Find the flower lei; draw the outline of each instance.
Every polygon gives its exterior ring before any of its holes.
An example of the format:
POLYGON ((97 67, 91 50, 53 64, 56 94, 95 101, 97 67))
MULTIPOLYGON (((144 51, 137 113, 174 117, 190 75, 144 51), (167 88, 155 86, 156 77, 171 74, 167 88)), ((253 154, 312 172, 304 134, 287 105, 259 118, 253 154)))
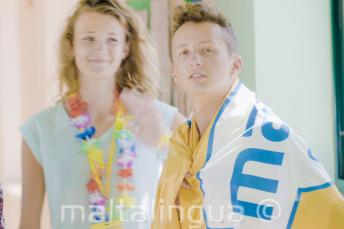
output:
POLYGON ((134 176, 133 163, 137 155, 132 134, 126 128, 126 124, 134 117, 125 116, 123 107, 117 98, 113 106, 112 111, 115 116, 113 127, 112 139, 107 163, 104 162, 103 151, 99 148, 99 144, 98 140, 94 138, 97 129, 91 125, 91 117, 87 110, 87 104, 81 100, 79 94, 73 94, 68 97, 66 103, 69 115, 73 124, 79 131, 75 138, 82 140, 83 145, 82 150, 86 155, 88 159, 91 172, 91 175, 86 187, 88 195, 88 200, 92 210, 92 220, 91 229, 96 229, 107 228, 121 225, 122 212, 118 216, 118 207, 123 210, 130 208, 135 203, 135 199, 130 195, 135 189, 134 185, 130 183, 130 178, 134 176), (117 174, 119 182, 116 185, 118 195, 115 201, 116 209, 112 209, 112 201, 110 201, 112 169, 114 168, 113 162, 117 159, 117 174), (105 174, 105 186, 103 183, 103 177, 105 174))

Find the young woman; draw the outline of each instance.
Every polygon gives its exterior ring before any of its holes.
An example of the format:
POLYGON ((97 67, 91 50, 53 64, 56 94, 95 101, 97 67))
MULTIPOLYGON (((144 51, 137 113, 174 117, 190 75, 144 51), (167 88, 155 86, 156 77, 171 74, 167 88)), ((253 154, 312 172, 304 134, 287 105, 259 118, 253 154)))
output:
POLYGON ((155 99, 158 84, 156 59, 154 51, 143 28, 134 12, 120 1, 112 0, 81 0, 72 16, 69 18, 60 42, 60 76, 62 100, 55 105, 33 116, 20 127, 23 135, 22 159, 23 169, 23 192, 20 229, 40 228, 40 219, 45 190, 48 196, 52 227, 60 229, 75 228, 149 228, 151 215, 152 201, 154 197, 163 155, 159 149, 166 140, 168 130, 173 131, 185 118, 174 108, 155 99))

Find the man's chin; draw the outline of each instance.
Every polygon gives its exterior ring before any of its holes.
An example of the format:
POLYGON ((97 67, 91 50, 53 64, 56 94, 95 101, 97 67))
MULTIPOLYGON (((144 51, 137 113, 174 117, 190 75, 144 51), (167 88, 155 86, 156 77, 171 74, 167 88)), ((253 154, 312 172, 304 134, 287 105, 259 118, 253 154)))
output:
POLYGON ((187 90, 186 89, 186 93, 188 97, 200 97, 207 96, 211 94, 206 88, 195 88, 187 90))

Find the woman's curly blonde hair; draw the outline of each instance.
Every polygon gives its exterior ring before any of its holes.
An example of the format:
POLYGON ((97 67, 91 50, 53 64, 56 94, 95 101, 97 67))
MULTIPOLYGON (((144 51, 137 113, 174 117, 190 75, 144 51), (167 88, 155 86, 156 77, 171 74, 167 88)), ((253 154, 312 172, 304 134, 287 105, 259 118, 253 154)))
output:
POLYGON ((67 23, 60 39, 59 54, 59 70, 60 94, 62 99, 71 94, 78 93, 80 85, 77 68, 73 54, 73 43, 75 22, 80 15, 85 12, 95 12, 103 14, 110 15, 114 17, 127 28, 126 39, 129 45, 129 52, 127 58, 123 60, 116 74, 116 86, 119 91, 125 88, 131 89, 136 88, 141 92, 156 96, 158 92, 159 78, 158 62, 156 50, 153 46, 149 37, 147 31, 134 11, 127 6, 123 1, 117 0, 81 0, 78 4, 73 14, 67 19, 67 23))

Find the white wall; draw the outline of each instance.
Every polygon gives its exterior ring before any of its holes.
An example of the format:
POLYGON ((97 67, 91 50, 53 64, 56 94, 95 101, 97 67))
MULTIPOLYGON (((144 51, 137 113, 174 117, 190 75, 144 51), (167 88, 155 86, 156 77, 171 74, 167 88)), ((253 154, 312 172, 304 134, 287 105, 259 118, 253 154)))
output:
POLYGON ((321 161, 332 177, 335 177, 335 130, 334 95, 332 61, 330 0, 262 0, 254 2, 255 24, 255 34, 256 84, 257 95, 269 105, 298 133, 306 140, 316 157, 321 161))
POLYGON ((18 128, 21 118, 21 86, 20 79, 21 75, 20 66, 21 62, 20 57, 20 32, 19 5, 19 1, 10 1, 0 0, 0 60, 0 180, 4 189, 4 212, 6 219, 9 228, 16 228, 10 226, 16 226, 15 221, 18 221, 19 203, 20 194, 18 193, 20 189, 18 184, 20 177, 20 134, 18 128))
MULTIPOLYGON (((308 143, 314 154, 322 163, 332 177, 336 178, 337 168, 337 161, 335 141, 335 114, 332 57, 331 17, 330 0, 265 0, 253 1, 217 0, 217 6, 230 18, 239 37, 239 48, 246 62, 245 69, 241 75, 245 83, 253 84, 259 98, 265 103, 274 109, 276 113, 290 125, 308 143)), ((337 181, 338 185, 344 193, 344 181, 337 181)))
MULTIPOLYGON (((61 32, 66 15, 70 13, 77 0, 62 0, 58 1, 52 0, 25 1, 17 0, 12 1, 0 0, 0 105, 0 181, 3 185, 5 192, 4 212, 6 220, 6 224, 8 228, 17 228, 20 216, 21 182, 21 156, 20 151, 21 135, 18 128, 20 124, 30 116, 46 107, 55 99, 56 92, 56 63, 58 39, 61 32)), ((49 218, 46 203, 42 219, 42 228, 49 228, 49 218)))
POLYGON ((67 17, 71 15, 75 7, 78 0, 58 0, 60 1, 52 0, 48 0, 45 6, 45 14, 46 16, 44 21, 45 35, 45 44, 46 48, 45 53, 46 59, 45 59, 47 67, 46 72, 47 88, 46 86, 47 102, 49 104, 56 102, 57 97, 58 93, 58 73, 57 69, 58 53, 58 48, 59 44, 60 36, 65 26, 67 17))
POLYGON ((255 45, 254 22, 254 15, 253 0, 216 0, 216 7, 222 11, 227 16, 231 23, 237 35, 238 41, 238 49, 244 60, 244 67, 240 75, 240 78, 250 89, 255 90, 255 45))
POLYGON ((20 50, 19 39, 20 35, 19 26, 19 14, 17 1, 6 1, 2 0, 0 11, 0 66, 0 118, 0 180, 14 181, 19 179, 20 171, 13 169, 13 167, 18 166, 19 157, 18 153, 19 149, 19 135, 18 126, 20 122, 21 115, 20 99, 21 101, 20 92, 20 64, 20 50))

